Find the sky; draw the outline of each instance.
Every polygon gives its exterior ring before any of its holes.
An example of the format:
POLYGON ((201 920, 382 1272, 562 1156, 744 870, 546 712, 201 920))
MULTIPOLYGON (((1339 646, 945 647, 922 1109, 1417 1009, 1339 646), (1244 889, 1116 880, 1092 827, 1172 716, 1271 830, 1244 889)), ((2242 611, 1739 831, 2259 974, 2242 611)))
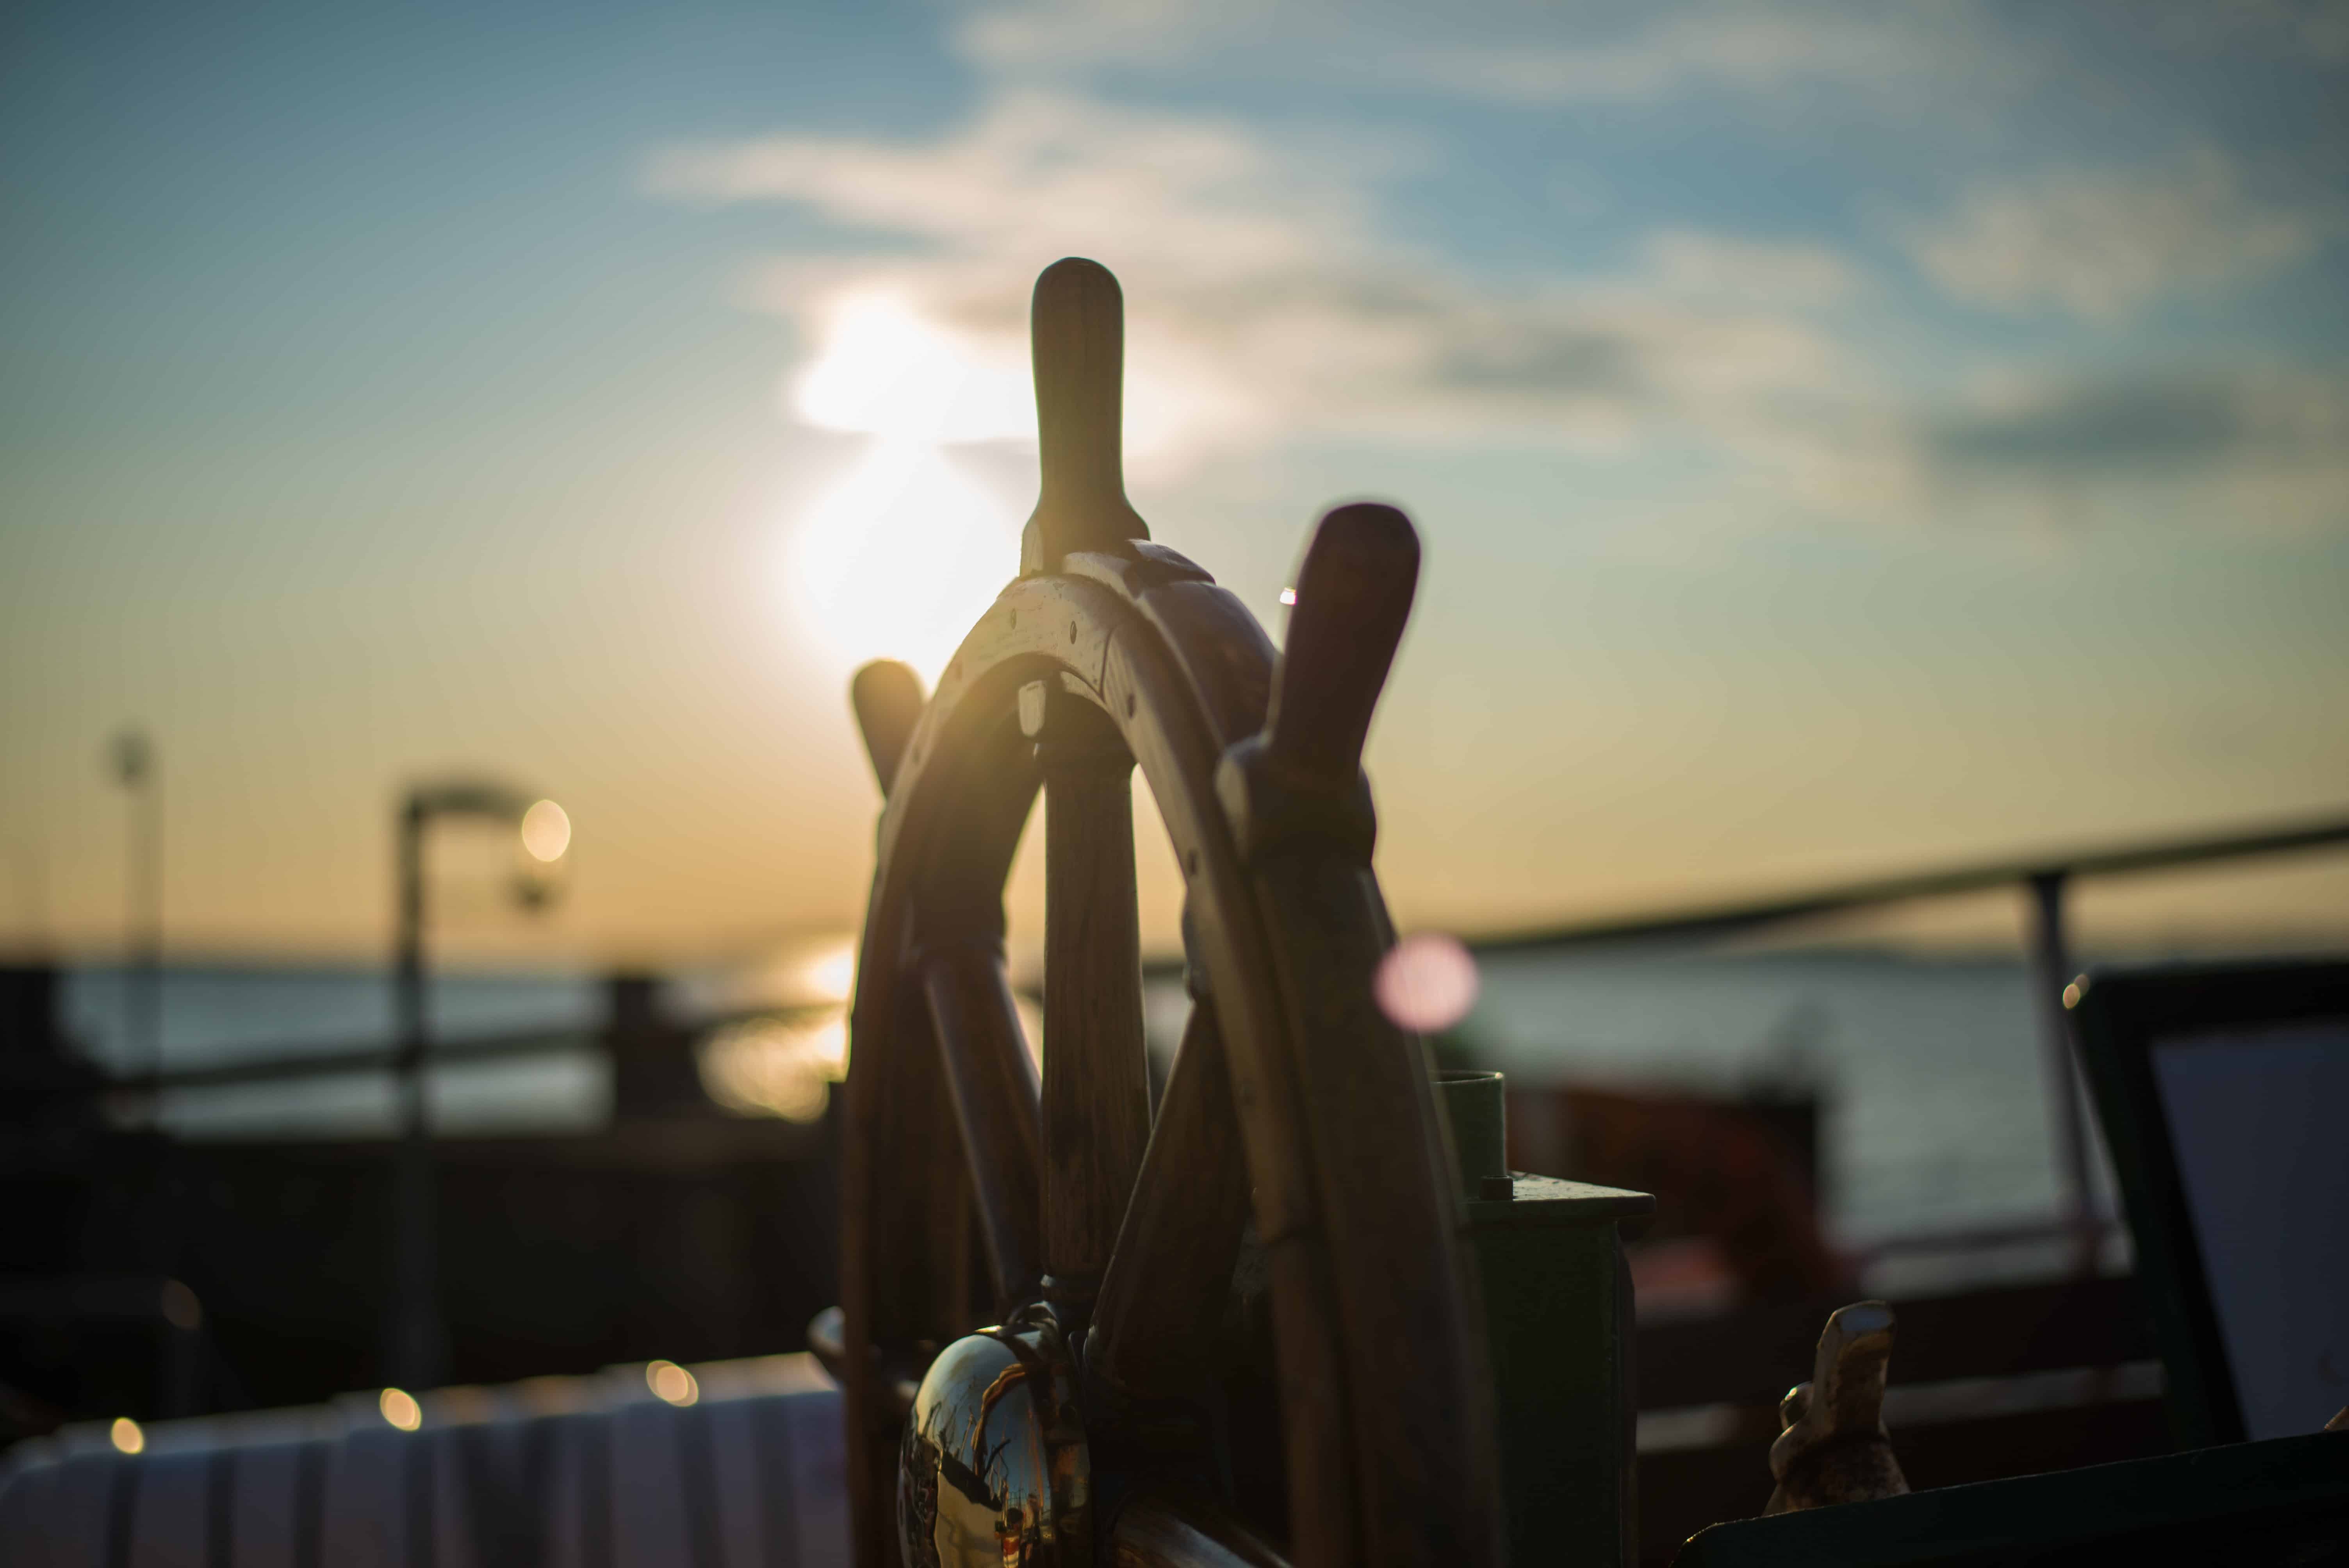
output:
MULTIPOLYGON (((434 872, 449 952, 592 963, 747 958, 858 922, 877 804, 843 698, 854 665, 887 654, 933 671, 1006 578, 1035 482, 1023 317, 1034 273, 1067 253, 1100 258, 1127 291, 1129 490, 1156 535, 1211 569, 1269 624, 1312 518, 1345 498, 1402 504, 1425 536, 1423 594, 1371 744, 1384 885, 1402 924, 1485 932, 1967 859, 2349 809, 2349 6, 1123 4, 568 6, 10 6, 0 47, 0 949, 103 953, 123 930, 126 815, 103 748, 126 724, 153 735, 166 801, 166 923, 175 951, 229 956, 363 956, 388 940, 392 805, 407 781, 484 770, 563 801, 576 827, 565 898, 533 922, 498 903, 503 841, 450 840, 434 872)), ((2337 857, 2270 875, 2176 879, 2110 910, 2140 934, 2349 932, 2349 868, 2337 857)), ((1143 848, 1154 941, 1171 931, 1174 882, 1143 848)), ((1032 856, 1015 878, 1015 922, 1033 913, 1032 856)))

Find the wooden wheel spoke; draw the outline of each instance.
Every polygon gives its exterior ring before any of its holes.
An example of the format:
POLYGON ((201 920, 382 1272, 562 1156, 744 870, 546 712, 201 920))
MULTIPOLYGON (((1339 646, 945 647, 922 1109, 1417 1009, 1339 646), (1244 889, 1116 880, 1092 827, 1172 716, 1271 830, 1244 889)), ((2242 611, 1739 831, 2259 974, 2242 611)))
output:
POLYGON ((1221 1326, 1250 1202, 1247 1167, 1231 1098, 1225 1045, 1213 1003, 1203 997, 1194 1005, 1096 1306, 1088 1357, 1094 1371, 1130 1398, 1152 1399, 1196 1398, 1203 1371, 1216 1364, 1221 1326))
POLYGON ((1099 711, 1046 686, 1034 701, 1022 692, 1022 725, 1038 737, 1046 798, 1046 911, 1043 1065, 1044 1249, 1048 1295, 1073 1324, 1085 1319, 1114 1243, 1149 1135, 1147 1066, 1143 1042, 1131 783, 1133 762, 1115 729, 1099 711))
MULTIPOLYGON (((872 1232, 875 1267, 885 1284, 875 1293, 870 1334, 878 1344, 907 1347, 950 1339, 971 1326, 975 1291, 971 1180, 945 1084, 929 1052, 908 1048, 893 1054, 888 1091, 905 1136, 891 1155, 899 1166, 899 1180, 891 1184, 889 1210, 872 1232)), ((919 1031, 919 997, 907 994, 899 1010, 910 1031, 919 1031)))
POLYGON ((957 1125, 988 1256, 998 1319, 1033 1297, 1040 1280, 1041 1124, 1037 1069, 1026 1048, 999 947, 990 942, 967 941, 925 954, 918 969, 936 1037, 940 1066, 957 1125))

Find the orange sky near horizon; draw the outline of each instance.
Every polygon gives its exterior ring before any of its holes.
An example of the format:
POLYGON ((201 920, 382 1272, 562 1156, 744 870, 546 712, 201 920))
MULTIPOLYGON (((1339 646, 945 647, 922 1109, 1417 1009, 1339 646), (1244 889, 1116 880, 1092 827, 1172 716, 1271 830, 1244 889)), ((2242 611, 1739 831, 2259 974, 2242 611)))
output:
MULTIPOLYGON (((495 895, 511 846, 452 836, 435 862, 440 949, 467 962, 542 965, 751 963, 854 929, 866 891, 876 801, 844 696, 855 664, 885 654, 932 670, 1015 567, 1035 473, 1022 342, 1029 281, 1062 253, 1098 256, 1128 293, 1130 492, 1157 536, 1212 571, 1270 626, 1309 523, 1340 500, 1390 499, 1422 527, 1427 570, 1370 749, 1383 882, 1401 924, 1479 934, 2037 851, 2349 811, 2349 41, 2289 5, 2220 25, 2120 13, 1747 7, 1372 9, 1340 30, 1302 0, 1144 20, 1082 0, 799 14, 694 5, 581 18, 528 3, 496 28, 460 6, 191 30, 162 7, 118 27, 58 6, 28 21, 0 123, 12 283, 0 318, 0 952, 102 957, 125 931, 126 810, 105 748, 126 725, 152 734, 164 782, 167 941, 188 959, 376 962, 390 939, 392 813, 403 784, 461 769, 560 799, 576 827, 565 900, 526 921, 495 895)), ((2216 944, 2349 945, 2349 852, 2085 891, 2082 939, 2160 951, 2216 944)), ((1945 944, 2010 941, 2011 900, 1836 931, 1945 944)), ((1149 941, 1172 941, 1174 881, 1144 848, 1149 941)), ((1035 929, 1033 855, 1014 880, 1015 934, 1035 929)))

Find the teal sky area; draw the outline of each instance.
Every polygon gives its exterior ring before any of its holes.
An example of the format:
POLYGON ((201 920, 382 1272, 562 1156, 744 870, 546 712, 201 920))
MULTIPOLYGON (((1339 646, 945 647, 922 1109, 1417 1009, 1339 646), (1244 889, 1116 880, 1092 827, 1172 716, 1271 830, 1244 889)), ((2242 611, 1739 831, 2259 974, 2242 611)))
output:
MULTIPOLYGON (((2349 808, 2349 12, 2337 5, 1213 5, 16 7, 0 30, 0 947, 104 952, 123 924, 123 803, 101 764, 108 735, 143 724, 163 758, 171 939, 210 954, 364 954, 388 936, 391 806, 403 781, 458 768, 498 771, 563 800, 578 828, 570 897, 536 924, 499 911, 486 890, 502 845, 448 845, 451 950, 549 960, 746 958, 857 923, 876 802, 843 701, 848 671, 884 653, 932 667, 1006 577, 1035 481, 1022 343, 1028 283, 1061 253, 1098 256, 1128 292, 1130 490, 1158 536, 1205 563, 1271 624, 1309 521, 1340 498, 1393 499, 1423 526, 1428 574, 1369 758, 1381 808, 1381 872, 1401 922, 1476 932, 2049 846, 2349 808)), ((2349 868, 2333 862, 2171 882, 2094 908, 2116 935, 2349 937, 2349 868)), ((1147 861, 1153 937, 1171 935, 1174 880, 1147 861)))

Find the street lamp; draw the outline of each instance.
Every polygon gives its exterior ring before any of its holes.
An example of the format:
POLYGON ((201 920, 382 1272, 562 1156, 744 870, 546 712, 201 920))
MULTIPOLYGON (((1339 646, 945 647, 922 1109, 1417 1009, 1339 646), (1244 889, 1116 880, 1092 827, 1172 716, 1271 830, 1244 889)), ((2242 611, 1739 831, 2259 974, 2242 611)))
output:
POLYGON ((426 918, 424 850, 426 829, 439 818, 470 818, 509 826, 516 831, 521 851, 513 892, 523 908, 535 910, 546 904, 556 886, 548 874, 568 851, 572 829, 567 814, 554 802, 491 779, 460 779, 413 787, 400 803, 397 841, 398 913, 394 972, 395 1018, 398 1042, 397 1067, 401 1128, 396 1174, 396 1274, 386 1357, 391 1381, 419 1389, 444 1380, 447 1339, 438 1304, 435 1180, 426 1085, 429 1042, 425 995, 424 943, 426 918))
POLYGON ((129 727, 115 737, 109 752, 114 772, 130 801, 130 820, 127 859, 129 929, 125 965, 127 1068, 133 1073, 153 1074, 161 1071, 161 783, 154 747, 144 731, 129 727))

